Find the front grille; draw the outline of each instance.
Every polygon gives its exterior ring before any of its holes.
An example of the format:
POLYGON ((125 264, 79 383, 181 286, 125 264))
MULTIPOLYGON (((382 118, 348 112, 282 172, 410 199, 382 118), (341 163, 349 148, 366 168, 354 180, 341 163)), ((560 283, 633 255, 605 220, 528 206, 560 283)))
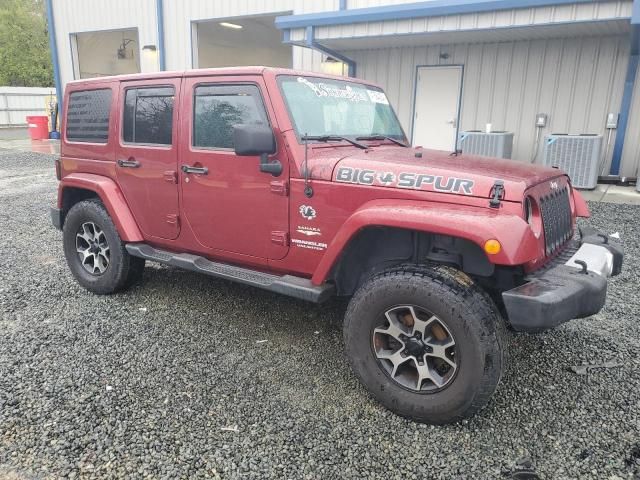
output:
POLYGON ((563 187, 553 191, 543 196, 539 199, 544 231, 546 255, 548 256, 553 254, 573 236, 571 211, 568 187, 563 185, 563 187))

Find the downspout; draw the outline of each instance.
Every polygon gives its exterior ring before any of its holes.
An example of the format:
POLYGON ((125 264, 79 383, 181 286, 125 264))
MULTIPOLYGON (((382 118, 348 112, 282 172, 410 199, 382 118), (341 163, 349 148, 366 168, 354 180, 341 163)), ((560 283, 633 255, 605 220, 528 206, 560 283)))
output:
MULTIPOLYGON (((64 93, 60 77, 59 61, 58 56, 53 9, 52 0, 46 0, 46 13, 48 26, 49 40, 53 70, 55 88, 56 90, 56 97, 58 105, 58 110, 60 118, 62 117, 63 109, 63 97, 64 93)), ((56 126, 52 124, 52 129, 56 131, 56 126)))
MULTIPOLYGON (((610 170, 610 175, 615 176, 619 176, 620 167, 624 145, 632 103, 633 93, 637 75, 640 56, 640 24, 632 24, 631 42, 629 62, 626 74, 620 110, 618 129, 614 145, 610 170)), ((634 1, 638 4, 638 0, 634 1)))
POLYGON ((315 41, 314 36, 314 27, 309 25, 306 29, 306 38, 305 38, 307 47, 317 50, 325 54, 343 62, 348 65, 348 77, 355 77, 356 73, 356 62, 339 53, 328 48, 315 41))
POLYGON ((160 71, 166 70, 165 59, 165 49, 164 26, 164 17, 163 0, 156 0, 157 29, 158 40, 159 58, 159 67, 160 71))

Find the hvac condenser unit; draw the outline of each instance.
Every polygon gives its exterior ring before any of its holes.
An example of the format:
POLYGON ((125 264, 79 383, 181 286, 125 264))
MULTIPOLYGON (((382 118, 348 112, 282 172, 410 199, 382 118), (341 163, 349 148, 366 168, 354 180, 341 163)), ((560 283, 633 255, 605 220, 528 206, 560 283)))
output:
POLYGON ((574 187, 585 189, 593 189, 597 186, 599 162, 601 157, 602 135, 582 135, 553 134, 545 136, 543 165, 560 168, 568 174, 574 187))
POLYGON ((511 132, 498 131, 487 133, 477 130, 459 132, 458 143, 458 148, 462 153, 467 154, 491 157, 510 159, 512 154, 513 138, 514 134, 511 132))

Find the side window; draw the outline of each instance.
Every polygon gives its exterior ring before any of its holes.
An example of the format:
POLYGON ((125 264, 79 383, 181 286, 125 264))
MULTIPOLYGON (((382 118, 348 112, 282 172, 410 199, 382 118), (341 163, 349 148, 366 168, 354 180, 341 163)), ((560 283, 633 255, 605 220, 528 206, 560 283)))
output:
POLYGON ((229 149, 233 148, 233 126, 239 124, 268 124, 268 120, 259 90, 255 85, 231 85, 217 86, 208 85, 195 87, 194 94, 193 135, 193 147, 229 149))
POLYGON ((111 89, 99 89, 95 90, 78 91, 70 93, 67 110, 66 125, 66 137, 68 141, 76 142, 97 143, 107 143, 109 130, 109 119, 112 94, 111 89))
POLYGON ((172 144, 172 133, 174 102, 174 87, 146 87, 144 88, 132 88, 126 90, 122 130, 123 134, 123 141, 131 143, 154 144, 168 145, 172 144))

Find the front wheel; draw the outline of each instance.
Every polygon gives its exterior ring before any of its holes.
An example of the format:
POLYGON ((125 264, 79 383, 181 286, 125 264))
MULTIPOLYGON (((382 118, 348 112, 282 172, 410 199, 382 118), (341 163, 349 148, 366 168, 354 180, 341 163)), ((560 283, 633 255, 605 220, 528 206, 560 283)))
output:
POLYGON ((489 297, 466 274, 447 267, 426 267, 406 266, 388 270, 373 277, 361 286, 352 299, 346 313, 344 325, 345 348, 353 369, 363 384, 379 402, 398 414, 422 422, 436 424, 450 423, 472 415, 485 405, 498 385, 503 367, 503 349, 502 320, 489 297))

